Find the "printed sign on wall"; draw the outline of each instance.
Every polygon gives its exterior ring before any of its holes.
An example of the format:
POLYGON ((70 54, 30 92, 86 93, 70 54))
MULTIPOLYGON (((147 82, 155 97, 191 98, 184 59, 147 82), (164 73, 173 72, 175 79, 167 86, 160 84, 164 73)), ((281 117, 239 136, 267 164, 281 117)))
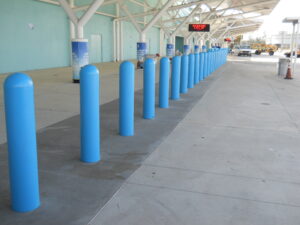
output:
POLYGON ((88 46, 88 41, 84 39, 85 40, 76 40, 72 41, 72 58, 73 66, 72 64, 73 70, 73 80, 79 80, 80 78, 80 69, 89 63, 88 46))

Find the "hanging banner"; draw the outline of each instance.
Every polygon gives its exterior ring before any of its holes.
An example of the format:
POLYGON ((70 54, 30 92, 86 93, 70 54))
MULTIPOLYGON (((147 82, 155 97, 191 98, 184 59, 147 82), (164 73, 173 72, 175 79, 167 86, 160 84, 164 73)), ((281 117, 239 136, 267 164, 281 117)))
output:
POLYGON ((184 55, 188 55, 189 53, 190 48, 189 45, 185 45, 183 46, 184 54, 184 55))
POLYGON ((166 53, 167 57, 173 57, 174 55, 174 45, 172 44, 167 44, 166 53))
POLYGON ((75 82, 79 82, 80 78, 80 69, 89 63, 88 46, 88 40, 86 39, 77 39, 72 41, 72 59, 73 77, 73 81, 75 82))
POLYGON ((139 62, 143 62, 145 60, 145 56, 147 53, 147 43, 143 42, 138 42, 137 45, 137 59, 139 62))

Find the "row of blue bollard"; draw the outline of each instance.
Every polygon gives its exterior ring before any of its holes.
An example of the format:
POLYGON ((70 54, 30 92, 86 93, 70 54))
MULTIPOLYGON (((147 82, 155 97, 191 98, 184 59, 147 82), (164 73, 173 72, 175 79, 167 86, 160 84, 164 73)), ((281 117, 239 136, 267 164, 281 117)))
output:
MULTIPOLYGON (((32 79, 28 75, 21 73, 14 73, 6 78, 4 84, 4 98, 6 122, 8 153, 10 187, 12 210, 19 212, 28 212, 38 208, 40 204, 39 188, 37 150, 36 137, 35 112, 34 101, 34 87, 32 79)), ((80 85, 80 121, 81 149, 80 156, 82 162, 93 163, 100 161, 100 127, 99 108, 100 102, 99 93, 99 71, 94 65, 88 65, 81 69, 80 76, 81 76, 80 85)))
MULTIPOLYGON (((34 103, 34 87, 32 79, 27 75, 20 73, 16 73, 7 77, 4 83, 4 98, 6 119, 10 185, 12 209, 19 212, 27 212, 38 208, 40 204, 38 174, 38 168, 34 103)), ((98 68, 92 65, 87 65, 81 69, 80 76, 80 118, 81 150, 80 157, 82 162, 91 163, 95 163, 101 160, 100 147, 100 80, 98 68)), ((180 98, 180 94, 187 93, 190 88, 202 81, 214 71, 226 62, 227 54, 227 49, 214 49, 207 52, 173 57, 172 61, 171 80, 171 93, 170 98, 176 100, 180 98)), ((131 62, 125 61, 120 66, 119 93, 119 134, 122 136, 134 136, 134 66, 131 62)), ((144 64, 143 109, 143 118, 148 119, 154 119, 155 115, 155 64, 153 59, 147 59, 144 64)), ((159 95, 159 107, 164 108, 169 108, 169 94, 170 62, 168 58, 164 57, 160 62, 159 95)))
MULTIPOLYGON (((159 108, 169 108, 169 99, 176 100, 180 98, 180 94, 187 93, 190 88, 202 81, 220 66, 226 62, 227 53, 227 49, 212 49, 207 52, 180 56, 176 56, 172 58, 171 82, 169 81, 170 77, 170 59, 164 56, 160 61, 159 93, 159 108), (171 88, 168 86, 171 83, 171 88), (169 89, 170 89, 170 96, 169 95, 169 89)), ((120 124, 119 128, 121 136, 130 136, 134 135, 134 92, 134 76, 133 63, 126 61, 121 64, 120 69, 120 107, 119 116, 120 124), (126 95, 129 91, 131 95, 126 95)), ((144 64, 144 68, 143 117, 145 119, 155 119, 155 64, 153 59, 147 59, 144 64)))

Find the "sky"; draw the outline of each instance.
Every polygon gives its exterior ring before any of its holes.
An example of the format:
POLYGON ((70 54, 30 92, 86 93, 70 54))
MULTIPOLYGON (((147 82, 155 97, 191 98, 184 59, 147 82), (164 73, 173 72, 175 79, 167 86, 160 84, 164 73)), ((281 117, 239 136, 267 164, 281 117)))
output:
POLYGON ((287 17, 300 17, 300 0, 280 0, 280 1, 269 16, 266 17, 263 24, 257 32, 251 34, 253 35, 250 36, 261 36, 265 33, 267 35, 276 34, 281 31, 286 31, 290 33, 292 32, 292 26, 293 25, 289 24, 282 23, 282 20, 287 17))

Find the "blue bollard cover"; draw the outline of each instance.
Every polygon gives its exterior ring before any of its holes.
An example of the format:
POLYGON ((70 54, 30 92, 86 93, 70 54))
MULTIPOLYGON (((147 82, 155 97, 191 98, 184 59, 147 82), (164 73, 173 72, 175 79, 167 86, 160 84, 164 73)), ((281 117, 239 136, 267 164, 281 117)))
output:
POLYGON ((171 86, 171 98, 172 100, 176 100, 180 98, 180 74, 181 60, 181 56, 174 56, 172 60, 172 69, 171 86))
POLYGON ((7 139, 8 147, 9 169, 10 185, 12 209, 18 212, 29 212, 39 207, 40 203, 39 191, 38 172, 36 137, 35 112, 34 109, 34 89, 32 79, 24 73, 15 73, 6 78, 4 85, 4 97, 6 120, 7 139))
POLYGON ((143 98, 144 96, 143 103, 143 118, 146 119, 154 119, 155 115, 155 64, 153 59, 149 58, 145 61, 144 66, 144 75, 143 94, 143 98))
POLYGON ((80 74, 80 122, 81 144, 81 161, 88 163, 94 163, 100 161, 100 114, 99 110, 100 100, 99 94, 100 96, 99 72, 96 66, 90 65, 86 65, 81 69, 80 74))
POLYGON ((168 108, 169 106, 169 82, 170 66, 170 62, 169 58, 165 57, 163 57, 160 61, 160 72, 159 91, 159 107, 162 108, 168 108))
POLYGON ((194 70, 195 58, 194 54, 190 54, 189 57, 189 65, 188 80, 188 88, 193 88, 194 86, 194 70))
POLYGON ((181 68, 180 85, 180 93, 187 93, 188 89, 187 87, 188 85, 188 79, 189 63, 189 59, 188 55, 183 55, 181 59, 181 68))
POLYGON ((124 61, 120 66, 119 92, 119 132, 121 136, 133 136, 134 134, 134 67, 133 63, 132 63, 128 61, 124 61))

